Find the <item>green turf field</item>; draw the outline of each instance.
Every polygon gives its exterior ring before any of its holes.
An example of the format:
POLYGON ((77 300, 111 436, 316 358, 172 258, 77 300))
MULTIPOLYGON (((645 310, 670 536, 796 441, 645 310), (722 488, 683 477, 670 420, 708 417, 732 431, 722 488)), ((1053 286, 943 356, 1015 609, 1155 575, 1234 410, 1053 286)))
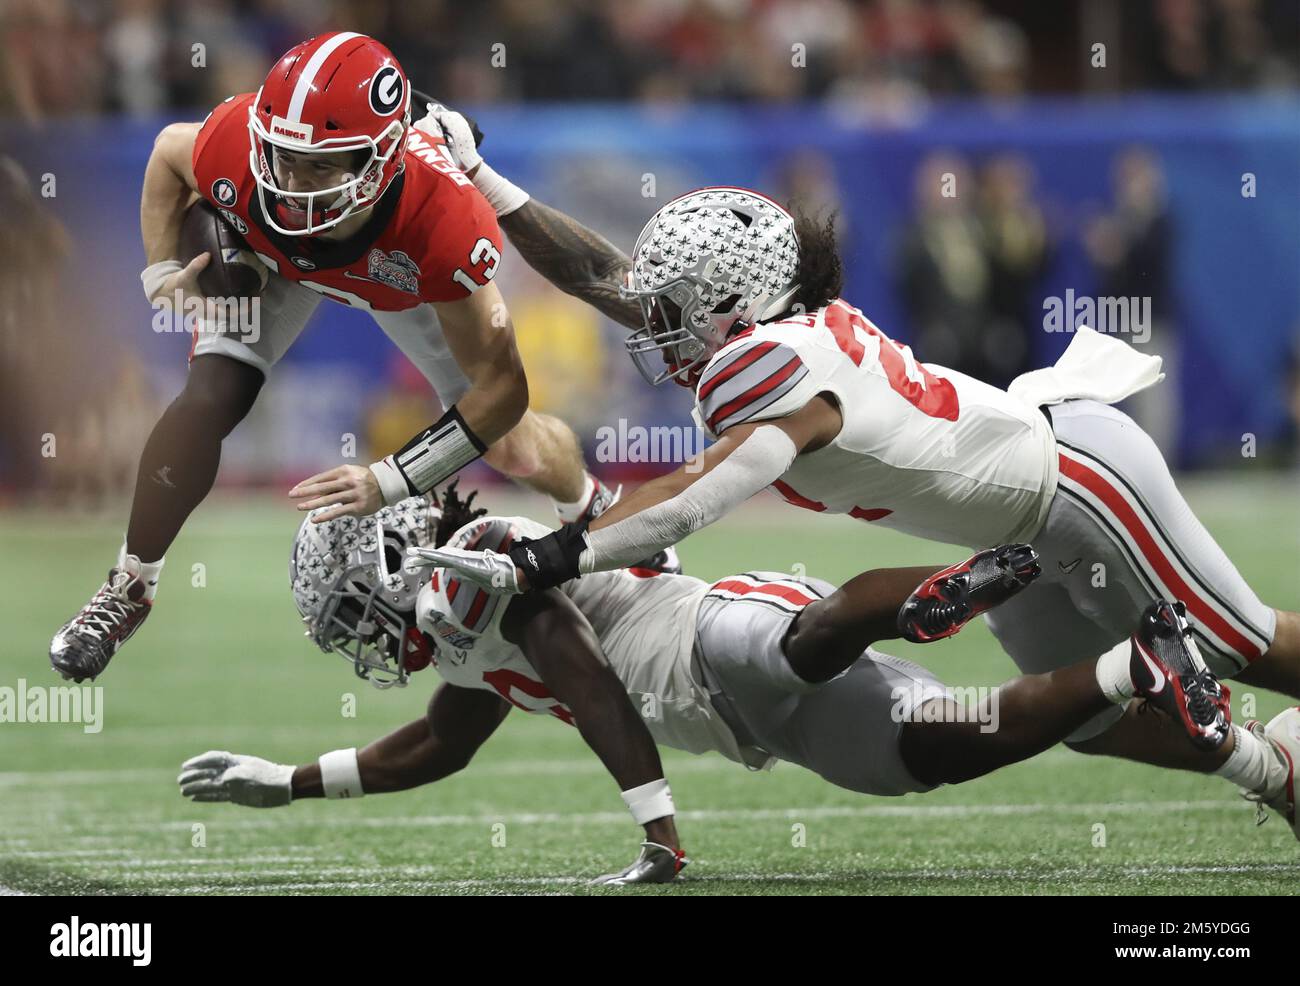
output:
MULTIPOLYGON (((378 692, 303 639, 287 583, 287 561, 296 519, 291 509, 264 499, 216 499, 202 507, 169 555, 157 611, 103 677, 103 730, 87 735, 80 724, 0 723, 0 887, 37 893, 585 893, 584 878, 619 868, 634 856, 639 835, 610 780, 573 730, 553 719, 513 713, 465 773, 421 790, 348 802, 308 801, 273 810, 188 803, 174 781, 182 759, 215 747, 300 764, 329 749, 361 744, 421 714, 437 672, 422 672, 405 691, 378 692), (348 695, 355 695, 355 717, 343 716, 348 695)), ((969 785, 899 799, 869 798, 839 790, 795 766, 755 775, 719 757, 664 752, 684 842, 694 862, 679 886, 616 893, 1057 893, 1120 894, 1293 893, 1300 874, 1300 848, 1280 818, 1255 829, 1252 810, 1221 780, 1084 757, 1062 748, 969 785)), ((0 539, 8 548, 0 586, 6 619, 0 647, 0 686, 56 684, 46 656, 50 635, 103 579, 120 539, 125 508, 103 521, 13 510, 0 516, 0 539)), ((681 552, 690 572, 710 579, 750 568, 794 569, 838 582, 868 567, 958 560, 960 551, 793 509, 755 506, 686 542, 681 552)), ((1300 609, 1300 504, 1293 483, 1185 483, 1194 507, 1267 603, 1300 609)), ((927 663, 952 684, 996 684, 1015 671, 980 623, 952 641, 923 649, 900 643, 887 649, 927 663)), ((1286 705, 1276 694, 1256 693, 1256 716, 1267 719, 1286 705)), ((538 512, 538 502, 515 500, 502 505, 538 512)), ((1236 688, 1233 711, 1241 719, 1245 688, 1236 688)))

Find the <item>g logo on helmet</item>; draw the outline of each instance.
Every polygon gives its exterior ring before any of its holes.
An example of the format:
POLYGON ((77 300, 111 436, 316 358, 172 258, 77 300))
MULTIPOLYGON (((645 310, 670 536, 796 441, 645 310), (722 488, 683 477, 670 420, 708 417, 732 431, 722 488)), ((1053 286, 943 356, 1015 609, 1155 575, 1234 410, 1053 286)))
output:
POLYGON ((372 78, 369 93, 369 100, 372 110, 379 116, 390 116, 404 105, 404 81, 399 70, 392 64, 380 69, 372 78))

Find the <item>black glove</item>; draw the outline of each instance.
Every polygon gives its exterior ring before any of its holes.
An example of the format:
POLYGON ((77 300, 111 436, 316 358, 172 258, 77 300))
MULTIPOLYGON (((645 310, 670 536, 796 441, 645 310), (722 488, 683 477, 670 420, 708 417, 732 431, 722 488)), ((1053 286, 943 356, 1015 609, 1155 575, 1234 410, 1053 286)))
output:
POLYGON ((578 565, 580 555, 588 546, 586 540, 586 522, 578 524, 567 524, 543 538, 532 540, 522 539, 510 548, 507 553, 516 566, 525 573, 530 591, 548 589, 579 577, 578 565))

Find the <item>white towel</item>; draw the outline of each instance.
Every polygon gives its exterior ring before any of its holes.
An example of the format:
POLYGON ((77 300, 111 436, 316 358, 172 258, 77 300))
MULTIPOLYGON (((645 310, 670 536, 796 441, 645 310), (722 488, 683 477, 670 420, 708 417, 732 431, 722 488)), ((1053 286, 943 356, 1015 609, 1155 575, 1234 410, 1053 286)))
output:
POLYGON ((1008 389, 1009 395, 1032 406, 1049 405, 1072 399, 1091 399, 1107 404, 1114 404, 1163 380, 1161 357, 1140 353, 1118 338, 1101 334, 1085 325, 1075 329, 1075 337, 1055 365, 1022 374, 1013 381, 1008 389))

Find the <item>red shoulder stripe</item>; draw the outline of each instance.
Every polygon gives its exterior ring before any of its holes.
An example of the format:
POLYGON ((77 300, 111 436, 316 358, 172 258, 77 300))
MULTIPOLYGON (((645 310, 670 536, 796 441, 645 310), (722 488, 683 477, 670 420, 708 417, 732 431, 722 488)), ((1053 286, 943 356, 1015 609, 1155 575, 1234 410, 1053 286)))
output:
POLYGON ((700 402, 704 401, 715 388, 761 358, 779 344, 773 341, 759 342, 743 354, 737 357, 727 366, 715 374, 707 376, 702 382, 697 395, 700 402))
POLYGON ((788 362, 770 376, 739 396, 716 410, 708 419, 711 430, 716 433, 718 425, 732 415, 758 400, 785 381, 802 367, 802 362, 798 356, 793 356, 788 362))

